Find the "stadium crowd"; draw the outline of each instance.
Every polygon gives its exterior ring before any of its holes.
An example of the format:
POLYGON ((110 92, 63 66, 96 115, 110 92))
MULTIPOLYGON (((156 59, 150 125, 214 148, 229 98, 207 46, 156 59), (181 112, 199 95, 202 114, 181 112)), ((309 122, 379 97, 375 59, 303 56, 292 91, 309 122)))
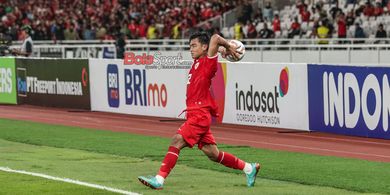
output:
MULTIPOLYGON (((292 38, 296 39, 303 38, 387 38, 390 31, 390 1, 386 0, 296 0, 292 6, 287 6, 280 10, 275 10, 270 2, 253 14, 251 20, 242 20, 237 22, 234 27, 222 29, 222 35, 234 38, 260 38, 264 39, 277 38, 292 38)), ((323 40, 318 43, 326 44, 329 41, 323 40)))
POLYGON ((121 33, 126 35, 129 39, 144 38, 153 39, 169 37, 175 39, 180 38, 180 31, 194 26, 199 23, 236 7, 242 1, 228 0, 117 0, 85 0, 81 1, 77 0, 0 0, 0 30, 12 37, 12 40, 21 40, 21 28, 26 25, 32 26, 32 36, 34 40, 96 40, 94 39, 107 40, 114 39, 116 35, 121 33))
POLYGON ((28 25, 32 27, 32 39, 37 40, 110 40, 116 39, 118 35, 124 35, 128 39, 136 39, 140 38, 151 39, 169 38, 174 39, 184 38, 181 32, 194 28, 197 24, 236 8, 237 22, 233 27, 221 29, 214 28, 211 22, 206 23, 203 27, 209 30, 218 32, 225 37, 238 39, 247 38, 319 38, 387 38, 390 30, 390 0, 296 0, 292 6, 287 6, 280 10, 273 8, 272 1, 265 1, 265 6, 258 9, 253 8, 250 0, 241 1, 231 0, 100 0, 0 0, 0 32, 6 33, 14 40, 22 40, 21 33, 23 26, 28 25))

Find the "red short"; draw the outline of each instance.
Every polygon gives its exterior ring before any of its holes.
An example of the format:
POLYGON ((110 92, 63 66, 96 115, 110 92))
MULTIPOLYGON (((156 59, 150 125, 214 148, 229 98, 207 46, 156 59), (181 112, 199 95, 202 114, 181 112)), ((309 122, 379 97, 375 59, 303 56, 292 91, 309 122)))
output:
POLYGON ((186 141, 190 148, 191 148, 196 144, 198 144, 198 148, 201 149, 204 145, 211 144, 216 144, 215 140, 210 130, 211 119, 211 115, 207 109, 207 111, 203 110, 193 110, 191 111, 187 111, 187 119, 185 123, 178 129, 177 133, 183 136, 184 140, 186 141))

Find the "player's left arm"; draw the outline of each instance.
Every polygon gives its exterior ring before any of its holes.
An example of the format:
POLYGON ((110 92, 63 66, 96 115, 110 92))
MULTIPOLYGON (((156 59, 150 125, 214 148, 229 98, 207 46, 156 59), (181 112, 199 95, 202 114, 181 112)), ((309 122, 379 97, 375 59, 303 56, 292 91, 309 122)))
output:
POLYGON ((238 46, 235 45, 231 43, 222 37, 217 34, 215 34, 211 37, 209 45, 208 54, 209 57, 213 57, 217 55, 218 51, 222 51, 223 49, 220 48, 220 46, 224 47, 227 54, 231 54, 234 57, 238 59, 239 55, 239 54, 236 50, 238 46))

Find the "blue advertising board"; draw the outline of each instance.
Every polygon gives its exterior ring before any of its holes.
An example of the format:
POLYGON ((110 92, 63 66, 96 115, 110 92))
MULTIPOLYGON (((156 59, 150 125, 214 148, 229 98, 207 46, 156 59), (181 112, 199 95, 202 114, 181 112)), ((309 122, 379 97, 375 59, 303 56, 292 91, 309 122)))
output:
POLYGON ((317 131, 341 134, 378 138, 390 139, 389 121, 390 111, 390 85, 389 81, 390 73, 390 67, 374 67, 352 66, 326 65, 308 64, 308 71, 309 109, 309 126, 310 130, 317 131))
POLYGON ((118 66, 115 64, 108 64, 107 69, 107 84, 108 90, 107 88, 108 96, 108 102, 110 107, 113 107, 118 108, 119 106, 120 101, 119 98, 119 91, 120 91, 119 87, 119 83, 118 66))

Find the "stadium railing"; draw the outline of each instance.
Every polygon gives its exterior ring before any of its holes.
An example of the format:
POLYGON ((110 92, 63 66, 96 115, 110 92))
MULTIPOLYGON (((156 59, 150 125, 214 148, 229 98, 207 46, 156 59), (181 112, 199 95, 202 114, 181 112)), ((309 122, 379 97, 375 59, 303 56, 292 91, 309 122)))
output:
MULTIPOLYGON (((372 44, 376 42, 390 43, 390 38, 376 39, 378 38, 347 38, 343 39, 335 38, 328 39, 306 38, 289 39, 283 38, 276 39, 246 39, 240 40, 245 43, 247 48, 258 45, 288 45, 292 44, 301 45, 317 45, 321 41, 327 41, 331 45, 362 44, 372 44)), ((93 44, 94 45, 115 44, 115 40, 66 40, 60 41, 44 40, 46 41, 38 40, 34 40, 34 45, 89 45, 93 44)), ((151 40, 145 39, 128 39, 126 41, 127 45, 168 45, 172 46, 183 45, 188 45, 188 39, 155 39, 151 40)), ((21 45, 23 41, 13 41, 13 46, 21 45)))
MULTIPOLYGON (((263 62, 263 57, 271 52, 280 52, 278 51, 289 52, 289 56, 294 56, 294 53, 305 51, 315 52, 319 57, 322 52, 336 51, 344 51, 343 53, 347 55, 350 60, 358 52, 366 50, 371 52, 377 52, 378 59, 374 61, 381 64, 381 55, 387 55, 390 50, 390 39, 326 39, 330 44, 318 44, 319 39, 243 39, 247 52, 255 52, 259 56, 259 60, 263 62)), ((92 40, 90 41, 62 41, 55 44, 51 41, 34 41, 34 57, 70 58, 116 58, 116 47, 114 41, 108 41, 92 40)), ((159 51, 163 52, 168 51, 172 52, 179 51, 185 51, 189 50, 187 39, 181 39, 177 40, 169 39, 158 39, 154 40, 127 40, 126 51, 144 52, 155 51, 159 51)), ((16 48, 19 47, 17 41, 12 47, 16 48)), ((288 62, 294 62, 291 57, 288 62)), ((320 58, 318 61, 321 62, 320 58)))

